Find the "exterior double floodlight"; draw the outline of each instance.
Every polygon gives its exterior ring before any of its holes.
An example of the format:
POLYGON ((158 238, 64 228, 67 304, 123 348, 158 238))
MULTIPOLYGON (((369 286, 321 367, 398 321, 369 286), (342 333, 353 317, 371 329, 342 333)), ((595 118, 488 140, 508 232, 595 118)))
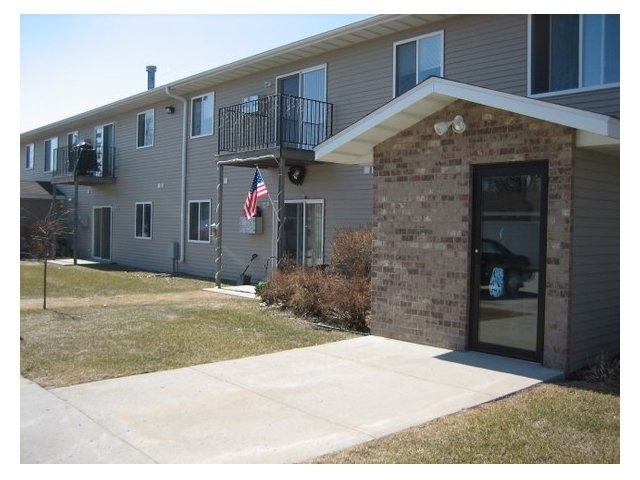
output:
POLYGON ((462 116, 457 114, 452 121, 444 122, 439 122, 434 125, 434 129, 438 136, 442 136, 447 131, 450 126, 454 132, 459 134, 464 132, 466 129, 466 125, 462 116))

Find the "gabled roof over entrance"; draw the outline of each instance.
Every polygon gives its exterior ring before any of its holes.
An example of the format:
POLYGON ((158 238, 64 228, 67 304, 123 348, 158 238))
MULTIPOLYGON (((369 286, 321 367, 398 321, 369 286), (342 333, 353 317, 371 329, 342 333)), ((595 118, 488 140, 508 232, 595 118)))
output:
POLYGON ((384 105, 314 148, 316 161, 346 164, 373 164, 373 147, 397 134, 426 117, 435 113, 457 100, 463 100, 574 128, 578 131, 576 141, 578 147, 598 149, 619 154, 620 122, 616 118, 529 98, 456 82, 437 77, 431 77, 409 91, 384 105))

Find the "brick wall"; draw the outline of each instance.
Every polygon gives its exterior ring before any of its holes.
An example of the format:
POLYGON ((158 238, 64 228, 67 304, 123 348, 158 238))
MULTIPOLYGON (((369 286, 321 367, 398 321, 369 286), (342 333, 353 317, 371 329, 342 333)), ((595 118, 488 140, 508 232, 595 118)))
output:
POLYGON ((554 368, 565 368, 567 360, 571 229, 573 129, 466 102, 458 101, 376 147, 374 154, 374 236, 372 279, 372 317, 370 323, 372 334, 453 349, 467 349, 469 334, 469 287, 471 231, 472 165, 543 160, 549 161, 549 193, 544 353, 544 364, 554 368), (450 131, 440 137, 432 130, 435 122, 452 118, 462 113, 468 126, 461 136, 450 131))

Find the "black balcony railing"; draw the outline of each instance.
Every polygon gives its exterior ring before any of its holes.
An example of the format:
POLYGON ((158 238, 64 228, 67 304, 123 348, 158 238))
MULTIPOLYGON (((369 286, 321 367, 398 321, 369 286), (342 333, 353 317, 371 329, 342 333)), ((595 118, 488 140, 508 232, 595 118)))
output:
POLYGON ((53 177, 66 177, 73 176, 76 168, 78 176, 83 177, 94 177, 115 178, 115 169, 116 151, 115 147, 80 148, 77 146, 72 147, 59 147, 56 151, 56 164, 53 173, 53 177))
POLYGON ((240 104, 220 108, 218 114, 218 152, 233 152, 250 151, 278 147, 283 147, 310 150, 332 135, 333 105, 325 102, 287 95, 279 94, 269 96, 259 97, 240 104))

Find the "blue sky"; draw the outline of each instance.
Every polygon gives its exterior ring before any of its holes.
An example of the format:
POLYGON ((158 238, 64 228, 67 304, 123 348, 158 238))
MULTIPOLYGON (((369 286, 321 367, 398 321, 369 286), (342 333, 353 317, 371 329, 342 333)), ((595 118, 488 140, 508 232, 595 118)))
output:
POLYGON ((27 131, 144 91, 147 87, 146 65, 157 65, 156 87, 218 66, 363 19, 370 15, 322 14, 104 14, 20 14, 20 131, 27 131))
MULTIPOLYGON (((146 89, 146 65, 157 65, 156 86, 161 85, 365 18, 371 14, 354 14, 350 12, 399 13, 482 13, 486 12, 515 13, 538 13, 533 5, 523 2, 514 7, 514 1, 485 0, 480 8, 476 1, 464 0, 448 5, 414 0, 351 2, 324 4, 309 6, 308 2, 271 0, 230 1, 192 0, 105 0, 98 1, 76 0, 16 0, 19 46, 20 132, 27 131, 141 92, 146 89)), ((602 2, 587 0, 564 0, 562 4, 566 12, 602 10, 602 2)), ((538 6, 546 13, 551 13, 553 2, 544 2, 538 6)), ((619 10, 618 0, 611 0, 605 4, 609 10, 619 10)))

